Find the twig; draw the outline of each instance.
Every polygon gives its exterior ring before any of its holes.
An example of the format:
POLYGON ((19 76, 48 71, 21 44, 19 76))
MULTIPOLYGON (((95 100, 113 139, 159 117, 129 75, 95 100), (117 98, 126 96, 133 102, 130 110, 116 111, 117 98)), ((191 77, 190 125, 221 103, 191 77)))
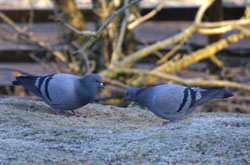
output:
POLYGON ((202 21, 202 19, 206 10, 212 5, 215 0, 208 0, 210 1, 206 1, 208 2, 206 3, 200 7, 195 17, 194 24, 199 25, 202 21))
POLYGON ((98 34, 96 32, 86 31, 80 31, 75 28, 72 26, 64 22, 62 19, 58 18, 57 20, 64 24, 69 30, 71 30, 80 35, 81 35, 88 37, 95 36, 98 34))
POLYGON ((168 60, 173 54, 174 54, 184 45, 188 38, 183 38, 183 40, 170 51, 162 58, 157 62, 157 64, 161 64, 168 60))
POLYGON ((244 27, 239 25, 240 26, 236 26, 237 29, 241 30, 241 31, 246 33, 250 33, 250 29, 244 27))
POLYGON ((224 21, 220 22, 206 23, 201 23, 197 32, 201 34, 211 35, 216 34, 220 34, 225 33, 234 29, 238 29, 244 25, 249 25, 250 23, 250 19, 241 19, 239 20, 224 21))
MULTIPOLYGON (((125 17, 122 22, 120 30, 120 32, 116 46, 115 50, 113 50, 113 51, 110 64, 109 66, 111 67, 115 65, 118 61, 119 57, 122 53, 122 45, 124 38, 126 30, 127 25, 127 21, 129 17, 129 14, 128 7, 125 11, 125 17)), ((129 5, 128 4, 128 0, 125 0, 125 6, 129 5)))
POLYGON ((146 15, 142 17, 139 18, 133 22, 128 25, 128 29, 131 30, 132 30, 137 26, 142 23, 156 15, 159 11, 163 8, 165 0, 162 0, 157 7, 146 15))
POLYGON ((34 19, 34 6, 32 1, 30 0, 29 0, 29 4, 31 8, 30 10, 29 17, 28 25, 23 28, 24 31, 28 31, 32 26, 34 19))
POLYGON ((107 83, 111 85, 120 87, 126 89, 130 88, 131 87, 119 81, 110 79, 104 77, 103 80, 104 83, 107 83))
POLYGON ((242 33, 233 34, 229 36, 225 39, 222 39, 212 44, 207 46, 204 48, 190 54, 191 55, 186 55, 181 59, 180 60, 173 63, 174 62, 168 62, 154 69, 156 71, 161 71, 169 73, 172 73, 177 71, 191 64, 198 62, 203 59, 206 58, 207 58, 219 51, 223 49, 231 44, 235 43, 249 36, 250 36, 250 33, 244 32, 240 32, 242 33))
MULTIPOLYGON (((157 57, 162 58, 163 58, 163 54, 159 51, 155 51, 154 53, 157 57)), ((144 40, 141 40, 142 44, 146 47, 149 46, 148 42, 144 40)))
MULTIPOLYGON (((90 61, 86 53, 87 52, 82 51, 81 54, 84 60, 86 67, 87 72, 91 71, 90 70, 90 64, 91 66, 90 61)), ((73 45, 78 49, 80 49, 80 46, 76 43, 78 42, 72 42, 73 45)), ((83 70, 82 72, 84 73, 83 70)), ((73 57, 72 59, 74 59, 73 57)))
POLYGON ((224 65, 222 61, 218 59, 219 58, 214 55, 211 55, 209 58, 211 61, 213 63, 217 66, 222 69, 223 67, 224 69, 224 65))
MULTIPOLYGON (((120 54, 122 49, 122 45, 124 38, 126 30, 128 20, 129 16, 129 12, 128 7, 125 11, 125 17, 121 25, 120 35, 119 36, 117 46, 117 54, 120 54)), ((130 0, 125 0, 125 6, 127 6, 129 1, 130 0)))
MULTIPOLYGON (((169 61, 164 64, 161 65, 153 70, 153 71, 158 72, 173 73, 194 63, 196 63, 203 59, 208 58, 215 54, 217 52, 223 49, 231 44, 238 42, 238 41, 243 39, 246 37, 250 36, 250 33, 246 32, 242 32, 240 33, 231 35, 225 39, 222 39, 212 44, 207 46, 204 48, 190 54, 191 55, 186 55, 181 59, 177 61, 173 62, 174 61, 169 61)), ((151 84, 157 80, 156 78, 146 79, 148 80, 142 79, 144 78, 141 78, 134 80, 133 84, 138 84, 142 81, 144 81, 146 83, 151 84)))
POLYGON ((177 77, 177 76, 164 73, 156 72, 158 71, 148 71, 136 69, 121 68, 117 70, 116 71, 116 72, 121 73, 125 73, 145 75, 149 76, 156 77, 166 80, 169 80, 179 84, 190 86, 204 86, 202 87, 209 86, 227 87, 231 88, 240 89, 248 91, 250 91, 250 85, 227 81, 219 80, 205 80, 198 78, 189 79, 177 77))
POLYGON ((205 35, 209 35, 220 34, 228 32, 234 29, 235 28, 231 25, 227 25, 225 26, 214 28, 200 28, 196 31, 199 33, 205 35))
POLYGON ((120 67, 124 67, 124 66, 133 64, 139 60, 145 57, 158 50, 174 44, 177 43, 183 39, 183 37, 188 37, 192 35, 196 30, 196 27, 194 26, 190 26, 190 27, 186 29, 182 32, 173 36, 173 37, 165 39, 166 40, 156 42, 155 44, 145 47, 145 48, 138 51, 125 58, 115 66, 111 68, 108 69, 110 70, 105 70, 100 73, 101 75, 107 77, 113 77, 115 72, 112 73, 112 71, 120 67))
POLYGON ((3 20, 4 21, 11 26, 14 30, 20 34, 24 34, 26 32, 24 30, 15 24, 15 22, 13 22, 10 18, 9 20, 9 16, 8 18, 4 13, 0 12, 0 16, 3 20))
POLYGON ((109 18, 108 19, 97 31, 95 36, 92 36, 84 46, 80 49, 74 52, 73 51, 73 55, 77 54, 82 51, 83 51, 91 46, 101 35, 103 31, 114 18, 126 9, 134 5, 140 1, 142 0, 135 0, 133 1, 126 6, 124 6, 116 11, 115 11, 113 15, 109 18))
POLYGON ((232 20, 228 21, 212 22, 204 22, 199 24, 198 27, 201 28, 213 28, 226 26, 231 25, 245 25, 250 24, 250 19, 242 19, 238 20, 232 20))
POLYGON ((101 75, 106 77, 110 77, 114 76, 114 71, 112 74, 112 71, 120 67, 123 67, 130 64, 133 64, 139 60, 143 58, 160 49, 162 49, 168 46, 175 44, 179 42, 184 38, 189 38, 193 33, 197 31, 198 26, 197 22, 198 24, 200 22, 205 11, 212 3, 215 0, 210 0, 198 10, 196 18, 196 23, 195 23, 186 29, 182 32, 173 36, 170 38, 164 39, 166 40, 156 42, 156 43, 138 51, 123 59, 120 63, 113 67, 108 70, 103 71, 100 73, 101 75))
POLYGON ((4 13, 0 12, 0 17, 8 24, 20 35, 26 37, 24 38, 23 39, 31 43, 36 44, 41 47, 46 49, 47 50, 48 50, 62 62, 66 63, 65 62, 67 61, 66 57, 63 56, 61 52, 57 51, 54 51, 49 48, 45 43, 40 41, 35 38, 34 37, 31 33, 26 32, 21 28, 14 23, 16 22, 14 22, 5 15, 4 13))

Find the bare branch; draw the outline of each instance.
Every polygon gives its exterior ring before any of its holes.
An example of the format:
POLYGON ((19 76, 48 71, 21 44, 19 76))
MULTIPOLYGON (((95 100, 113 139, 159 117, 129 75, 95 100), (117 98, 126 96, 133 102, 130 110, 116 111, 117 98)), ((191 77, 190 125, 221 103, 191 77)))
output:
POLYGON ((200 24, 198 29, 197 32, 201 34, 211 35, 216 34, 220 34, 225 33, 234 29, 238 29, 244 25, 249 25, 250 23, 250 19, 240 19, 240 20, 222 21, 222 22, 202 23, 200 24))
POLYGON ((162 49, 166 47, 177 43, 186 38, 189 38, 193 33, 197 31, 198 25, 197 23, 200 23, 204 13, 207 8, 211 5, 214 0, 211 0, 207 2, 207 3, 200 7, 200 8, 197 13, 196 18, 196 23, 195 23, 186 29, 182 32, 173 36, 162 41, 159 41, 154 44, 144 48, 132 54, 124 59, 118 64, 110 69, 111 70, 106 70, 100 73, 100 74, 110 77, 108 76, 114 75, 111 71, 118 68, 119 67, 123 67, 126 65, 132 64, 141 59, 160 49, 162 49))
POLYGON ((189 86, 204 86, 202 87, 209 86, 227 87, 231 88, 240 89, 248 91, 250 91, 250 85, 233 82, 229 81, 221 80, 204 80, 200 78, 197 78, 189 79, 177 77, 177 76, 164 73, 162 73, 155 71, 148 71, 136 69, 122 68, 119 69, 115 71, 119 73, 127 73, 134 74, 145 75, 149 76, 156 77, 166 80, 169 80, 176 83, 189 86))
POLYGON ((71 30, 80 35, 87 36, 88 37, 95 36, 98 34, 96 32, 86 31, 80 31, 75 28, 72 26, 63 21, 62 19, 58 18, 57 20, 64 24, 69 30, 71 30))
POLYGON ((31 9, 30 8, 29 19, 28 25, 23 28, 24 31, 28 31, 32 26, 34 19, 34 6, 32 0, 29 0, 29 4, 31 9))
POLYGON ((194 26, 190 26, 190 27, 186 29, 182 32, 164 40, 163 41, 159 41, 152 45, 145 47, 145 48, 138 51, 123 59, 120 63, 113 67, 107 70, 102 71, 100 74, 106 77, 106 76, 109 77, 113 75, 112 70, 114 70, 118 68, 119 67, 123 67, 127 65, 133 64, 137 61, 145 57, 158 50, 177 43, 183 39, 184 38, 189 37, 196 31, 196 27, 194 26))
POLYGON ((142 23, 146 21, 154 16, 163 8, 165 0, 162 0, 157 7, 146 15, 142 17, 139 18, 133 22, 128 25, 128 29, 132 30, 137 26, 142 23))
POLYGON ((25 31, 21 28, 14 23, 16 22, 14 22, 5 15, 4 13, 0 12, 0 17, 16 31, 19 35, 24 36, 24 40, 34 44, 36 44, 41 47, 47 49, 45 50, 49 50, 55 57, 57 57, 60 61, 65 63, 67 60, 66 58, 61 52, 57 51, 51 50, 51 48, 44 43, 45 42, 40 41, 33 36, 32 34, 25 31))
POLYGON ((161 64, 168 60, 173 54, 174 54, 184 45, 188 38, 184 38, 182 41, 171 50, 162 58, 157 62, 157 64, 161 64))
POLYGON ((202 21, 202 19, 206 10, 212 5, 215 0, 208 0, 205 4, 200 7, 197 13, 195 18, 194 23, 199 25, 202 21))
MULTIPOLYGON (((124 38, 126 30, 128 18, 129 18, 129 14, 128 7, 125 11, 125 18, 123 20, 121 25, 119 37, 117 43, 116 49, 113 51, 110 64, 110 67, 114 66, 118 61, 119 57, 122 53, 122 45, 124 38)), ((129 5, 128 4, 128 0, 125 0, 125 6, 129 5)))
POLYGON ((224 69, 224 65, 215 55, 211 55, 209 58, 211 61, 213 63, 217 66, 222 69, 223 67, 224 69))
POLYGON ((131 87, 119 81, 110 79, 104 77, 103 80, 104 83, 107 83, 111 85, 120 87, 126 89, 130 88, 131 87))
POLYGON ((4 13, 0 12, 0 16, 3 20, 5 22, 11 26, 16 32, 20 34, 24 34, 26 32, 24 30, 15 24, 15 22, 13 22, 10 18, 9 20, 9 16, 8 18, 4 13))
POLYGON ((115 10, 114 14, 109 18, 108 19, 98 30, 97 29, 96 36, 92 36, 86 44, 80 49, 74 52, 73 51, 73 55, 77 54, 82 51, 83 51, 91 46, 92 46, 92 45, 101 35, 103 31, 108 25, 116 16, 120 14, 126 9, 134 5, 140 1, 142 0, 135 0, 133 1, 126 6, 124 6, 116 11, 115 10))
POLYGON ((216 28, 200 28, 196 31, 199 33, 205 35, 209 35, 220 34, 228 32, 234 29, 234 27, 230 25, 226 25, 228 26, 224 26, 216 28))
POLYGON ((245 25, 250 24, 250 19, 241 19, 239 20, 232 20, 228 21, 212 22, 204 22, 198 25, 199 28, 213 28, 225 26, 232 25, 245 25))
POLYGON ((207 58, 219 51, 223 49, 229 45, 237 42, 240 40, 244 39, 246 37, 250 36, 250 33, 248 32, 240 32, 242 33, 233 34, 226 38, 227 39, 222 39, 210 45, 206 46, 206 47, 195 52, 185 56, 180 60, 175 62, 176 63, 170 62, 168 62, 156 68, 155 71, 161 71, 169 73, 177 72, 176 71, 188 66, 189 65, 197 62, 205 58, 207 58))

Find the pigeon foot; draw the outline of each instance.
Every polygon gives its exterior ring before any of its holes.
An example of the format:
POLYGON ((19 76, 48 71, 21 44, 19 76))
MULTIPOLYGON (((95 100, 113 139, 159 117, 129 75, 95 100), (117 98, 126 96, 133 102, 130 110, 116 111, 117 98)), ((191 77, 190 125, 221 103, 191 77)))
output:
POLYGON ((75 117, 80 117, 81 116, 80 113, 73 110, 71 110, 71 111, 75 117))

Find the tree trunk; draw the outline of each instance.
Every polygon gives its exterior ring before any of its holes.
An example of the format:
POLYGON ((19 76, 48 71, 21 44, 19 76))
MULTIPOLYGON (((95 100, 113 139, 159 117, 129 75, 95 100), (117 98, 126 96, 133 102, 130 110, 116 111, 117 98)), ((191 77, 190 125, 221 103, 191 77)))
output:
MULTIPOLYGON (((66 63, 70 70, 75 74, 80 74, 80 75, 84 74, 88 72, 89 66, 87 66, 88 64, 88 58, 87 60, 85 59, 89 57, 84 58, 81 53, 75 56, 72 56, 71 52, 72 52, 79 48, 76 48, 76 44, 80 47, 81 47, 85 44, 86 40, 84 36, 78 34, 67 28, 65 25, 61 24, 62 34, 61 38, 63 41, 67 46, 62 48, 61 52, 62 51, 67 59, 66 63)), ((77 30, 81 31, 85 30, 84 19, 84 17, 80 10, 77 8, 75 0, 53 0, 54 5, 55 15, 61 19, 67 24, 77 29, 77 30)))
MULTIPOLYGON (((78 30, 81 31, 85 30, 84 19, 84 17, 80 10, 77 8, 75 0, 53 0, 55 12, 57 15, 62 16, 63 21, 68 24, 72 26, 78 30)), ((80 35, 75 33, 72 31, 68 29, 63 25, 63 28, 62 26, 64 36, 63 37, 67 43, 71 43, 72 41, 76 41, 78 44, 83 45, 84 43, 84 37, 80 35)))
MULTIPOLYGON (((103 33, 101 38, 97 41, 93 47, 94 54, 98 54, 99 55, 98 59, 99 59, 99 65, 109 67, 111 62, 112 57, 115 53, 119 53, 116 55, 120 58, 116 59, 118 60, 124 55, 128 55, 136 50, 136 45, 135 43, 133 31, 129 31, 126 27, 126 30, 121 48, 121 51, 117 51, 118 47, 118 41, 121 29, 121 24, 125 17, 125 13, 123 12, 118 16, 109 24, 107 28, 103 33), (100 58, 99 57, 103 57, 102 59, 100 58)), ((95 19, 97 29, 118 9, 124 6, 125 1, 113 0, 92 0, 93 7, 97 15, 95 19)), ((133 6, 128 10, 137 10, 138 12, 138 7, 133 6)))

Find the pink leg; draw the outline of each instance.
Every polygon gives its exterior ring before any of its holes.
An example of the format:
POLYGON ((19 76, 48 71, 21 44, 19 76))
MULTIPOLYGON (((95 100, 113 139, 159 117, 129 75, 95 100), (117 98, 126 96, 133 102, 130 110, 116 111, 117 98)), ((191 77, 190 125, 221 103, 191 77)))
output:
POLYGON ((79 112, 75 112, 74 110, 71 110, 74 116, 79 117, 81 116, 79 112))
POLYGON ((181 119, 176 119, 168 121, 162 123, 162 125, 168 125, 172 123, 177 123, 184 119, 185 118, 179 118, 181 119))
POLYGON ((61 114, 57 109, 53 109, 56 115, 61 115, 61 114))

